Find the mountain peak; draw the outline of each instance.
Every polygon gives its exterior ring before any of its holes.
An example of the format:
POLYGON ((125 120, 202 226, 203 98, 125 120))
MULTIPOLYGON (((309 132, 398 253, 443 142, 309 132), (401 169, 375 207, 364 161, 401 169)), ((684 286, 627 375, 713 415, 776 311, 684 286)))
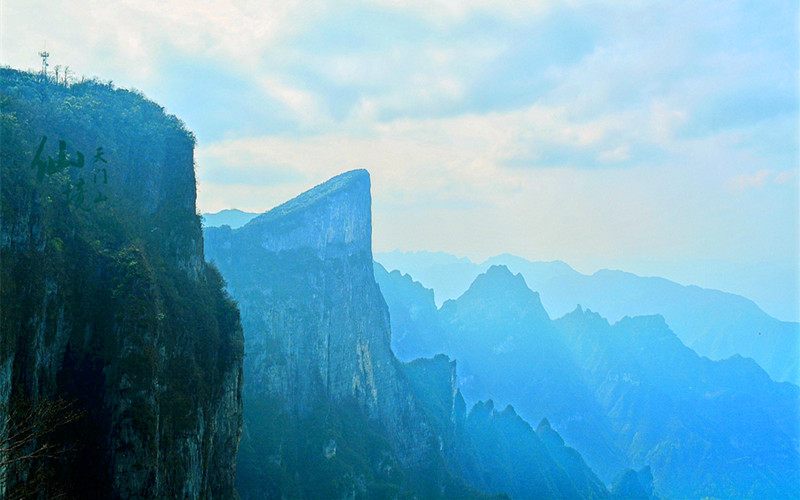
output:
POLYGON ((611 489, 612 497, 616 498, 637 499, 648 500, 650 496, 645 488, 640 482, 637 472, 631 469, 626 469, 617 476, 614 481, 611 489))
POLYGON ((343 173, 305 192, 283 204, 257 217, 240 229, 244 232, 257 234, 260 245, 267 250, 274 252, 307 248, 313 250, 321 258, 339 257, 359 253, 369 253, 371 261, 371 202, 369 173, 362 169, 343 173))
POLYGON ((551 426, 547 418, 543 418, 538 425, 536 429, 536 433, 539 437, 551 450, 554 448, 561 448, 565 445, 563 439, 551 426))
POLYGON ((505 416, 516 417, 517 413, 513 406, 510 404, 508 404, 501 413, 501 414, 505 416))
POLYGON ((201 222, 204 228, 209 227, 220 227, 226 225, 234 229, 241 227, 246 224, 251 220, 259 215, 258 213, 247 212, 234 208, 230 209, 224 209, 214 213, 202 213, 201 222))
POLYGON ((506 265, 492 265, 482 274, 478 276, 470 287, 470 291, 475 290, 507 290, 516 292, 531 293, 522 275, 518 273, 514 275, 506 265))
POLYGON ((545 416, 540 422, 537 427, 537 433, 541 431, 543 431, 547 429, 551 429, 551 426, 548 419, 545 416))
POLYGON ((543 307, 538 293, 531 290, 521 273, 513 274, 506 265, 493 265, 482 274, 478 275, 465 293, 455 302, 448 301, 442 306, 442 310, 450 314, 463 307, 459 304, 471 304, 473 308, 478 304, 483 304, 479 307, 490 309, 510 320, 517 321, 522 315, 532 324, 541 324, 549 322, 549 317, 543 307))

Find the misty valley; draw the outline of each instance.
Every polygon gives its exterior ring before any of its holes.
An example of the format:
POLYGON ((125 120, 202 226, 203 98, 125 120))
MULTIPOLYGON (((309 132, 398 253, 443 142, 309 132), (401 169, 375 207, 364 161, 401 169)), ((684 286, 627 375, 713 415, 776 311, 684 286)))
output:
POLYGON ((262 213, 227 211, 198 215, 194 135, 181 120, 142 94, 94 79, 71 83, 5 67, 0 70, 2 198, 0 253, 0 498, 363 499, 603 499, 800 498, 800 322, 778 320, 739 295, 609 269, 586 275, 559 261, 540 262, 503 253, 480 263, 441 252, 373 252, 373 181, 367 169, 347 170, 262 213))

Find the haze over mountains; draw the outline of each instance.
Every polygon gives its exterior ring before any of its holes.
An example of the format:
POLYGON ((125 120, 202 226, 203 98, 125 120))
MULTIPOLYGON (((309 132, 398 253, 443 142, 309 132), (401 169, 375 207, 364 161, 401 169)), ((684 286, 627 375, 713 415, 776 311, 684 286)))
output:
POLYGON ((214 213, 203 214, 201 220, 203 227, 219 227, 225 225, 229 226, 233 229, 237 229, 259 215, 256 213, 245 212, 237 209, 227 209, 214 213))
MULTIPOLYGON (((775 382, 755 362, 724 350, 733 335, 733 347, 761 357, 772 370, 790 375, 796 370, 794 351, 781 359, 781 349, 762 349, 741 339, 746 327, 735 328, 747 317, 772 338, 786 327, 784 350, 792 349, 794 324, 778 322, 742 297, 619 272, 599 272, 592 276, 581 275, 562 262, 534 263, 505 254, 480 265, 444 254, 421 253, 407 260, 427 263, 423 271, 452 293, 466 286, 462 295, 437 307, 433 291, 409 276, 374 263, 374 277, 386 302, 391 328, 380 326, 398 359, 412 361, 392 376, 394 354, 371 354, 373 375, 384 372, 386 380, 405 379, 393 393, 413 392, 417 416, 405 421, 432 429, 440 442, 444 470, 428 469, 429 487, 507 493, 515 497, 560 496, 576 487, 581 497, 662 493, 670 497, 753 497, 790 498, 800 494, 797 419, 800 398, 797 385, 775 382), (730 359, 715 362, 694 353, 672 330, 667 316, 687 333, 703 329, 691 341, 730 359), (532 478, 534 489, 519 489, 519 473, 532 478), (611 323, 589 306, 595 303, 615 318, 611 323), (664 309, 666 313, 629 317, 649 308, 664 309), (549 292, 533 293, 526 277, 549 292), (547 308, 566 314, 552 321, 547 308), (535 431, 525 421, 542 421, 535 431), (529 468, 512 469, 531 459, 529 468), (514 405, 499 413, 494 406, 514 405), (549 482, 555 489, 536 489, 549 482)), ((375 292, 348 290, 355 275, 366 284, 373 280, 368 271, 339 273, 335 259, 357 257, 360 269, 370 257, 366 237, 354 229, 365 225, 348 218, 365 207, 358 187, 360 174, 349 173, 328 182, 236 229, 207 227, 206 253, 218 263, 243 311, 246 338, 260 338, 258 331, 282 331, 287 326, 258 319, 287 317, 287 311, 320 311, 322 316, 296 331, 358 330, 370 308, 362 298, 352 303, 342 297, 369 297, 375 292), (297 284, 280 269, 315 269, 297 284), (325 304, 349 304, 329 319, 325 304), (347 323, 332 319, 344 313, 347 323), (317 291, 303 299, 304 289, 317 291)), ((367 424, 380 421, 365 399, 341 417, 367 424)), ((266 452, 243 445, 240 477, 266 452)), ((402 479, 372 476, 363 491, 376 491, 371 481, 387 481, 404 492, 410 487, 402 479)), ((341 398, 322 388, 324 407, 340 405, 341 398)), ((413 478, 421 471, 402 464, 396 443, 393 460, 413 478)), ((323 352, 329 341, 320 340, 301 352, 323 352)), ((396 253, 376 257, 396 263, 409 256, 396 253)), ((295 428, 301 435, 318 436, 319 428, 295 428)), ((281 387, 260 374, 261 387, 281 387)), ((282 392, 291 400, 308 391, 282 392)), ((262 403, 259 410, 284 419, 262 403)), ((311 366, 327 367, 332 361, 312 361, 311 366)), ((345 370, 359 372, 362 361, 345 370)), ((375 386, 373 397, 388 390, 375 386)), ((270 358, 255 354, 258 364, 270 358)), ((421 431, 403 431, 413 437, 421 431)))
MULTIPOLYGON (((523 275, 532 288, 540 292, 543 306, 552 318, 564 315, 581 305, 597 312, 611 321, 617 321, 625 316, 662 314, 670 327, 684 343, 702 355, 715 359, 722 359, 738 354, 755 359, 775 380, 800 382, 800 322, 779 320, 768 315, 749 299, 734 294, 692 286, 685 286, 659 277, 642 277, 622 271, 603 269, 591 275, 581 274, 562 261, 533 262, 507 253, 493 257, 480 264, 442 252, 393 252, 376 254, 375 259, 389 270, 399 269, 432 290, 438 307, 446 300, 456 298, 465 292, 476 276, 493 265, 502 264, 523 275)), ((234 228, 244 225, 258 214, 232 209, 204 215, 204 225, 210 227, 228 225, 234 228)))
POLYGON ((490 397, 505 404, 511 402, 524 418, 535 421, 545 416, 569 445, 575 447, 606 482, 622 467, 651 467, 656 490, 670 497, 685 498, 700 496, 721 497, 790 498, 800 494, 797 415, 800 408, 797 385, 773 382, 755 362, 737 355, 724 361, 709 361, 684 346, 659 315, 624 318, 613 325, 596 313, 580 308, 552 322, 543 308, 538 294, 528 288, 521 274, 514 275, 504 266, 493 266, 477 277, 466 293, 436 310, 430 291, 396 271, 389 273, 376 263, 376 277, 389 305, 396 353, 427 356, 434 352, 446 352, 459 361, 461 389, 468 401, 490 397))
POLYGON ((627 316, 661 314, 682 342, 702 355, 715 359, 722 359, 738 354, 755 359, 775 380, 799 382, 800 378, 800 323, 780 321, 767 315, 750 300, 733 294, 691 286, 685 286, 660 278, 646 278, 619 271, 601 270, 590 276, 579 273, 563 262, 532 262, 507 254, 494 257, 481 264, 442 253, 416 252, 412 253, 392 252, 375 256, 388 270, 397 269, 412 276, 425 286, 434 290, 438 305, 446 299, 459 297, 477 276, 493 265, 504 264, 513 272, 522 274, 530 287, 540 293, 542 304, 552 318, 561 317, 580 305, 594 311, 613 322, 627 316))
MULTIPOLYGON (((507 264, 517 272, 523 272, 530 281, 534 277, 522 268, 516 269, 515 263, 550 264, 549 269, 541 269, 545 277, 531 282, 538 283, 558 275, 581 274, 562 261, 530 261, 508 254, 501 254, 479 263, 443 252, 417 251, 410 252, 394 251, 376 253, 376 259, 390 270, 398 269, 409 273, 426 286, 436 290, 436 301, 439 306, 447 299, 456 298, 467 289, 473 278, 493 264, 507 264)), ((715 280, 713 285, 704 285, 699 287, 711 290, 717 290, 745 297, 757 303, 758 307, 779 321, 800 322, 800 303, 790 294, 764 293, 763 287, 750 288, 740 283, 738 289, 749 290, 736 292, 737 287, 731 279, 715 280)), ((235 209, 203 214, 203 225, 210 227, 229 225, 235 229, 260 214, 235 209)), ((709 262, 706 267, 725 269, 726 276, 750 275, 760 273, 767 276, 779 272, 772 268, 746 268, 732 264, 724 264, 720 262, 709 262)), ((567 313, 572 305, 556 303, 556 297, 545 299, 545 306, 554 317, 567 313), (561 305, 557 310, 550 308, 561 305)), ((702 281, 697 276, 693 279, 688 271, 683 271, 681 279, 671 278, 666 279, 680 286, 678 282, 696 285, 702 281)), ((615 269, 631 271, 624 264, 599 270, 603 272, 615 269)), ((667 270, 652 277, 671 275, 667 270)), ((800 276, 794 268, 795 280, 800 283, 800 276)))

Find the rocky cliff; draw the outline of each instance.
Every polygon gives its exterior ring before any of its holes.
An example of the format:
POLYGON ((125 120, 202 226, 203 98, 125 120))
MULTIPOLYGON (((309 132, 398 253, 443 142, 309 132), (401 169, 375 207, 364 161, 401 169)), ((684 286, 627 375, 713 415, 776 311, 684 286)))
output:
POLYGON ((388 310, 372 273, 370 180, 366 170, 347 172, 256 218, 236 231, 227 227, 206 229, 206 253, 220 268, 241 308, 245 335, 245 438, 239 478, 243 497, 278 496, 305 491, 304 496, 312 496, 322 490, 339 497, 357 491, 377 494, 383 484, 408 489, 430 496, 442 483, 436 440, 391 351, 388 310), (306 475, 328 479, 311 491, 306 475), (408 479, 416 474, 421 478, 418 485, 408 479), (361 429, 347 428, 358 421, 361 429), (262 457, 272 457, 264 467, 262 457))
POLYGON ((0 429, 0 458, 11 465, 0 470, 0 494, 92 498, 233 498, 234 468, 241 428, 242 339, 238 310, 225 294, 220 274, 204 262, 199 218, 195 215, 194 139, 179 120, 139 94, 94 81, 65 86, 42 80, 41 76, 0 69, 2 92, 2 295, 0 349, 0 410, 9 422, 0 429))

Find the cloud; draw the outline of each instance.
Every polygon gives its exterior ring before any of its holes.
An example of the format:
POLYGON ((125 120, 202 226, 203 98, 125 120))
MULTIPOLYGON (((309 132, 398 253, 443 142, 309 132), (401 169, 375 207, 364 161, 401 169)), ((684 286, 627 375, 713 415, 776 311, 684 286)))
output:
POLYGON ((777 173, 774 178, 774 182, 779 185, 786 184, 792 181, 798 177, 798 169, 792 169, 777 173))
POLYGON ((114 1, 80 0, 58 3, 45 0, 11 0, 3 4, 3 45, 5 62, 17 67, 26 68, 36 64, 36 54, 46 39, 53 61, 71 65, 81 73, 116 79, 124 85, 133 85, 146 88, 160 78, 162 60, 172 61, 180 57, 203 58, 210 62, 234 61, 245 67, 251 67, 264 51, 327 11, 325 3, 312 0, 194 0, 186 2, 166 2, 154 0, 118 0, 114 1))
POLYGON ((777 172, 770 169, 761 169, 756 172, 740 174, 732 177, 725 183, 726 188, 738 191, 743 191, 756 188, 762 188, 769 184, 774 184, 779 186, 788 184, 797 178, 798 170, 796 168, 777 172))
POLYGON ((312 93, 283 82, 273 76, 264 76, 259 79, 261 86, 268 95, 280 102, 293 118, 304 127, 316 127, 331 123, 330 112, 316 95, 312 93))
POLYGON ((574 262, 623 257, 686 259, 725 255, 739 259, 796 261, 798 137, 798 3, 790 0, 765 3, 692 0, 681 2, 453 0, 342 0, 195 0, 186 2, 77 0, 70 2, 8 0, 3 3, 3 62, 18 67, 39 66, 36 55, 46 37, 52 64, 70 65, 72 70, 138 88, 184 120, 200 139, 197 154, 200 208, 210 212, 231 206, 263 211, 344 170, 366 167, 373 175, 376 246, 437 249, 488 254, 507 250, 535 258, 564 259, 574 262))
POLYGON ((773 170, 763 169, 751 174, 742 174, 735 176, 728 180, 726 186, 732 189, 741 190, 745 190, 751 188, 762 188, 768 180, 774 176, 775 172, 773 170))
POLYGON ((630 159, 631 155, 630 148, 628 145, 622 145, 612 150, 608 150, 604 151, 599 154, 599 160, 603 162, 610 163, 618 163, 630 159))

